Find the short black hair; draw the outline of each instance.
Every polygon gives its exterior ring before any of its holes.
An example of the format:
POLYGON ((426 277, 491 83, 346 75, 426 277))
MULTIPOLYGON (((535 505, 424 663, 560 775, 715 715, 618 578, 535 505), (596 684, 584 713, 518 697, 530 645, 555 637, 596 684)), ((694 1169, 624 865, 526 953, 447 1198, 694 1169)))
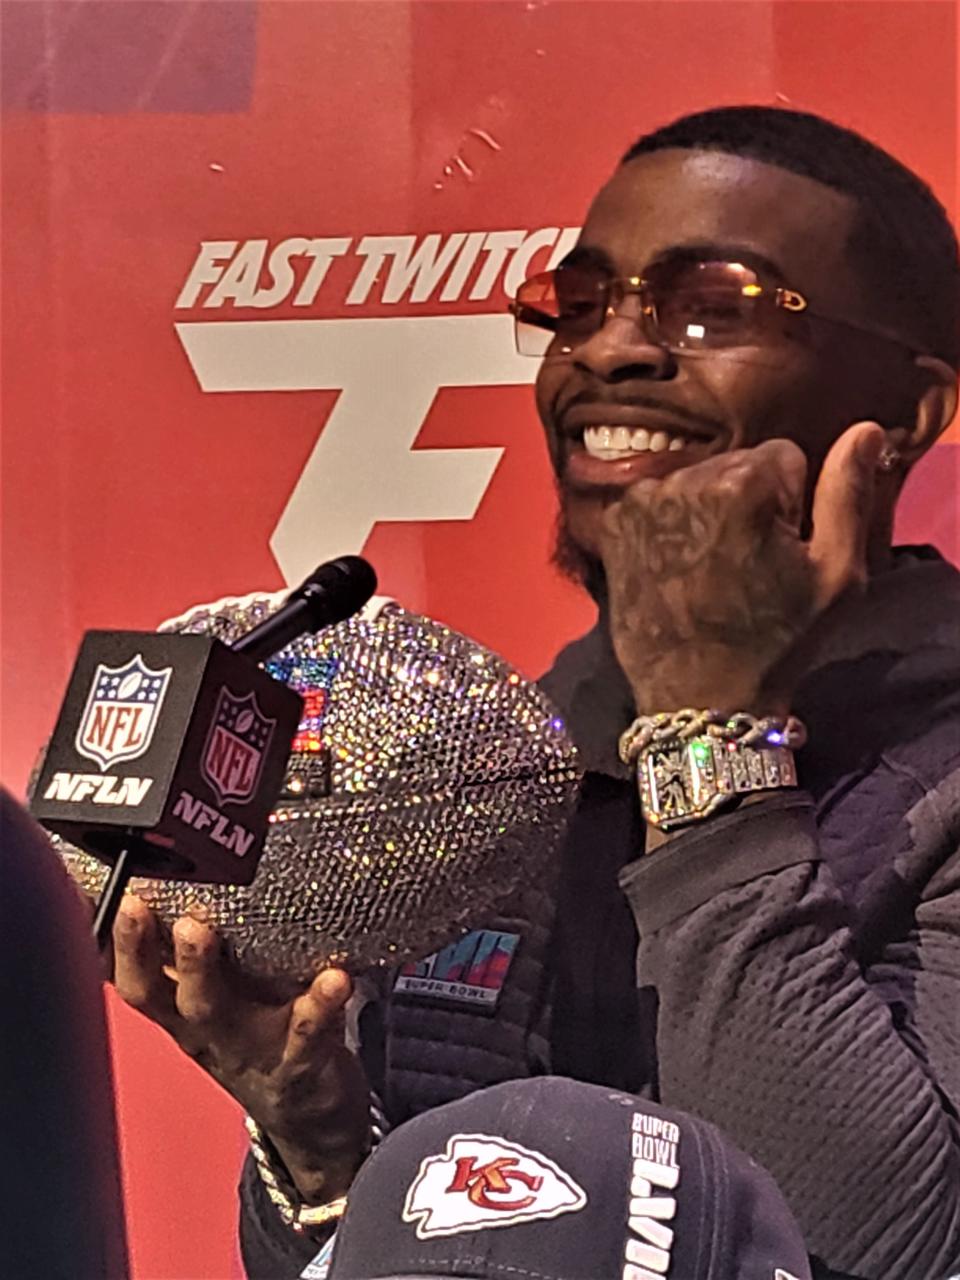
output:
POLYGON ((820 182, 857 200, 863 218, 854 246, 871 287, 900 322, 900 327, 930 354, 941 357, 955 368, 960 367, 960 255, 956 233, 943 206, 924 181, 893 156, 856 132, 814 114, 773 107, 750 105, 718 108, 690 114, 641 137, 624 155, 622 163, 652 152, 673 148, 721 151, 763 161, 820 182))

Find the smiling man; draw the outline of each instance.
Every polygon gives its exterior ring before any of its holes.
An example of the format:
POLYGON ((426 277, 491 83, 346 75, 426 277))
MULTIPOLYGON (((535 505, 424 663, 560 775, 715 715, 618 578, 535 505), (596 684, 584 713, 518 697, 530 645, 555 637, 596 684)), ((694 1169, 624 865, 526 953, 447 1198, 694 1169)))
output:
POLYGON ((544 684, 567 714, 588 773, 556 885, 542 885, 476 925, 474 956, 495 936, 505 962, 495 1004, 469 1005, 438 981, 424 997, 400 979, 366 1001, 349 1051, 341 1034, 349 981, 329 972, 287 1009, 254 1008, 233 993, 211 932, 195 920, 176 926, 176 973, 163 970, 154 921, 130 902, 116 931, 117 988, 165 1026, 253 1115, 257 1159, 244 1176, 243 1243, 251 1277, 296 1275, 329 1233, 371 1138, 364 1101, 368 1080, 379 1090, 392 1123, 496 1081, 551 1071, 646 1095, 712 1122, 772 1173, 801 1225, 819 1275, 846 1274, 873 1280, 942 1280, 960 1264, 960 574, 928 549, 890 549, 894 509, 905 475, 955 415, 960 339, 957 242, 944 212, 918 178, 865 140, 815 116, 742 107, 688 117, 639 141, 597 196, 570 259, 521 287, 515 307, 518 349, 542 360, 536 396, 561 494, 560 562, 583 581, 600 605, 596 630, 563 651, 544 684))

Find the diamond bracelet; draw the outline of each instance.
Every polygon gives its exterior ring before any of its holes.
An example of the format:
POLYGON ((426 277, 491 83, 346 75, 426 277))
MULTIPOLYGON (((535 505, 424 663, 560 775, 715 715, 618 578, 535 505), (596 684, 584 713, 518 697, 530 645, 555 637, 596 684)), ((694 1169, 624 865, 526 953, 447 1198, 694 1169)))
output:
POLYGON ((732 714, 688 708, 679 711, 639 717, 620 738, 620 758, 635 767, 644 817, 653 827, 669 832, 688 826, 736 804, 745 794, 797 787, 797 777, 793 751, 806 743, 806 729, 797 717, 757 717, 745 712, 732 714))
MULTIPOLYGON (((271 1153, 269 1140, 255 1121, 248 1114, 243 1120, 260 1178, 268 1196, 285 1224, 298 1233, 314 1228, 323 1227, 343 1216, 347 1206, 347 1196, 342 1196, 321 1205, 308 1205, 299 1201, 288 1174, 277 1157, 271 1153)), ((371 1150, 377 1146, 390 1129, 380 1099, 371 1091, 369 1103, 371 1150)))
POLYGON ((804 725, 797 717, 757 717, 744 711, 729 714, 712 709, 701 710, 685 708, 674 712, 663 712, 638 717, 619 738, 619 753, 624 763, 633 763, 643 750, 654 743, 685 742, 704 736, 755 748, 772 747, 796 750, 806 744, 808 734, 804 725))

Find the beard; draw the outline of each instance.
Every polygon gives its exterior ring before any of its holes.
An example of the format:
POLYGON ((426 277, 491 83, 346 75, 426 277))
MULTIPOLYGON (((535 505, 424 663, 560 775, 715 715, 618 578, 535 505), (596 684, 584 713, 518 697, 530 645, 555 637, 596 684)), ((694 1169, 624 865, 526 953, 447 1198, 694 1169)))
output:
POLYGON ((579 546, 572 535, 567 518, 562 485, 558 485, 558 511, 555 528, 551 563, 562 577, 582 588, 602 607, 607 599, 606 581, 602 561, 579 546))

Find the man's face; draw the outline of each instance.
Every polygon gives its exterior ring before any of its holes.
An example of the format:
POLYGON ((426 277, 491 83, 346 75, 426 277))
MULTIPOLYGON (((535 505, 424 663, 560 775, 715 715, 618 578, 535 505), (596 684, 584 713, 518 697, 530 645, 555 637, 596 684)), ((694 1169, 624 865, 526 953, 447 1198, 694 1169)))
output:
MULTIPOLYGON (((671 354, 644 336, 637 297, 628 296, 600 329, 564 354, 548 354, 537 378, 537 403, 560 484, 566 535, 587 558, 598 557, 598 529, 603 507, 637 479, 660 477, 720 452, 751 447, 773 437, 790 438, 806 452, 814 479, 831 444, 850 424, 867 418, 892 428, 903 414, 912 361, 904 349, 811 316, 779 313, 772 337, 738 347, 671 354)), ((640 157, 620 167, 595 199, 572 257, 602 263, 615 277, 638 276, 653 262, 690 252, 772 270, 775 283, 802 292, 813 311, 855 323, 882 323, 848 249, 858 218, 854 200, 811 179, 756 161, 719 152, 667 150, 640 157)))

